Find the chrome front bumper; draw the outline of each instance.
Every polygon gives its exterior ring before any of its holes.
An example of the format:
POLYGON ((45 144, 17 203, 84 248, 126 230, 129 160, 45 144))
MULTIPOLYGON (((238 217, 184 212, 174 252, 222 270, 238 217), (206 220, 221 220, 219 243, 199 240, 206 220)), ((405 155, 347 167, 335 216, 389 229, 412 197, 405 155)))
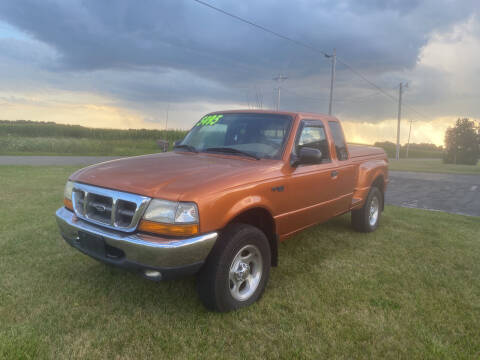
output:
POLYGON ((145 273, 146 270, 158 270, 163 274, 162 278, 176 276, 175 273, 187 274, 196 272, 202 265, 216 241, 218 236, 216 232, 209 233, 189 238, 177 239, 171 239, 139 234, 129 234, 104 228, 80 219, 72 212, 63 207, 56 211, 56 219, 62 235, 66 242, 84 253, 101 261, 122 267, 135 268, 145 273), (81 246, 79 232, 104 240, 108 248, 113 248, 118 256, 101 255, 87 251, 81 246))

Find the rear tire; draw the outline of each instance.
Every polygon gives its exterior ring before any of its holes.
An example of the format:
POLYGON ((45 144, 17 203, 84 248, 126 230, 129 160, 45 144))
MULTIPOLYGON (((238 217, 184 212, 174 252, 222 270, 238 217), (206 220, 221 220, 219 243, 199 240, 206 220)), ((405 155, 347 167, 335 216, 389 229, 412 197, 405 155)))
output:
POLYGON ((360 232, 371 232, 375 231, 378 226, 383 205, 383 195, 381 191, 377 187, 373 186, 370 190, 364 205, 361 209, 357 210, 352 210, 351 215, 352 226, 356 230, 360 232))
POLYGON ((232 224, 225 229, 209 255, 206 262, 197 277, 197 289, 200 299, 208 309, 220 312, 226 312, 250 305, 262 297, 268 280, 271 262, 271 255, 268 240, 263 232, 254 226, 243 224, 232 224))

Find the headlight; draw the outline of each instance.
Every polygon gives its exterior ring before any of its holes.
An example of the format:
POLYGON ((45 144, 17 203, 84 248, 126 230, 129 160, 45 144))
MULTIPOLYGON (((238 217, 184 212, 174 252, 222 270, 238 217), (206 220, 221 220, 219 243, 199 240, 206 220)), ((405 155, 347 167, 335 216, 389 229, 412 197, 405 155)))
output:
POLYGON ((178 203, 164 200, 153 199, 150 203, 144 215, 145 220, 153 221, 163 223, 175 223, 175 216, 178 205, 178 203))
POLYGON ((75 184, 71 181, 67 181, 67 182, 64 189, 64 200, 63 200, 65 207, 73 211, 72 197, 72 193, 74 185, 75 184))
POLYGON ((178 205, 176 212, 175 219, 175 223, 198 223, 198 212, 196 204, 192 203, 181 203, 181 201, 178 205))
POLYGON ((164 235, 187 236, 198 233, 199 228, 198 225, 199 220, 197 204, 189 202, 175 202, 157 199, 153 199, 150 203, 139 226, 140 231, 164 235))
POLYGON ((154 199, 150 203, 143 217, 146 220, 170 224, 177 224, 198 223, 198 212, 196 204, 185 202, 170 202, 172 201, 154 199))
POLYGON ((67 181, 67 182, 65 186, 64 193, 64 197, 69 200, 72 200, 72 193, 74 185, 75 184, 71 181, 67 181))

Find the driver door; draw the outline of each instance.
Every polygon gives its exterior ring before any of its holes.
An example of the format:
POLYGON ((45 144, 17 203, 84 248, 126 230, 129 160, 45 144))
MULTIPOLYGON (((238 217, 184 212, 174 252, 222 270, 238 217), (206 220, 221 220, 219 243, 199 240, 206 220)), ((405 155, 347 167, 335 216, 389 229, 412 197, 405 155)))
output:
POLYGON ((322 157, 318 163, 308 164, 301 164, 296 167, 292 167, 286 179, 288 188, 291 194, 291 198, 289 200, 286 214, 282 215, 277 218, 280 234, 288 235, 311 225, 325 221, 334 215, 335 211, 335 186, 336 174, 335 172, 336 166, 331 157, 329 143, 323 122, 319 120, 302 121, 298 130, 293 151, 293 156, 296 156, 302 147, 308 147, 315 148, 321 151, 322 157))

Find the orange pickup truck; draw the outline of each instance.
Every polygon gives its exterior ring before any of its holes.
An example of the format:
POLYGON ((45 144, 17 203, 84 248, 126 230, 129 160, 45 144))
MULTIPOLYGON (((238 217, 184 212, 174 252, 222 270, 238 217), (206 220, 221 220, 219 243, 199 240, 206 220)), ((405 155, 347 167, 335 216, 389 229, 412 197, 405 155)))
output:
POLYGON ((82 169, 71 175, 65 187, 64 204, 55 214, 62 236, 71 246, 100 261, 138 271, 151 280, 169 279, 177 276, 197 274, 198 295, 207 308, 218 311, 228 311, 251 304, 260 298, 266 286, 271 266, 277 266, 277 244, 301 230, 351 211, 352 226, 358 231, 369 232, 377 228, 384 205, 384 195, 388 180, 388 162, 385 152, 379 148, 346 144, 340 122, 336 118, 318 114, 264 111, 225 111, 206 115, 196 123, 183 140, 176 143, 173 151, 110 161, 82 169))

